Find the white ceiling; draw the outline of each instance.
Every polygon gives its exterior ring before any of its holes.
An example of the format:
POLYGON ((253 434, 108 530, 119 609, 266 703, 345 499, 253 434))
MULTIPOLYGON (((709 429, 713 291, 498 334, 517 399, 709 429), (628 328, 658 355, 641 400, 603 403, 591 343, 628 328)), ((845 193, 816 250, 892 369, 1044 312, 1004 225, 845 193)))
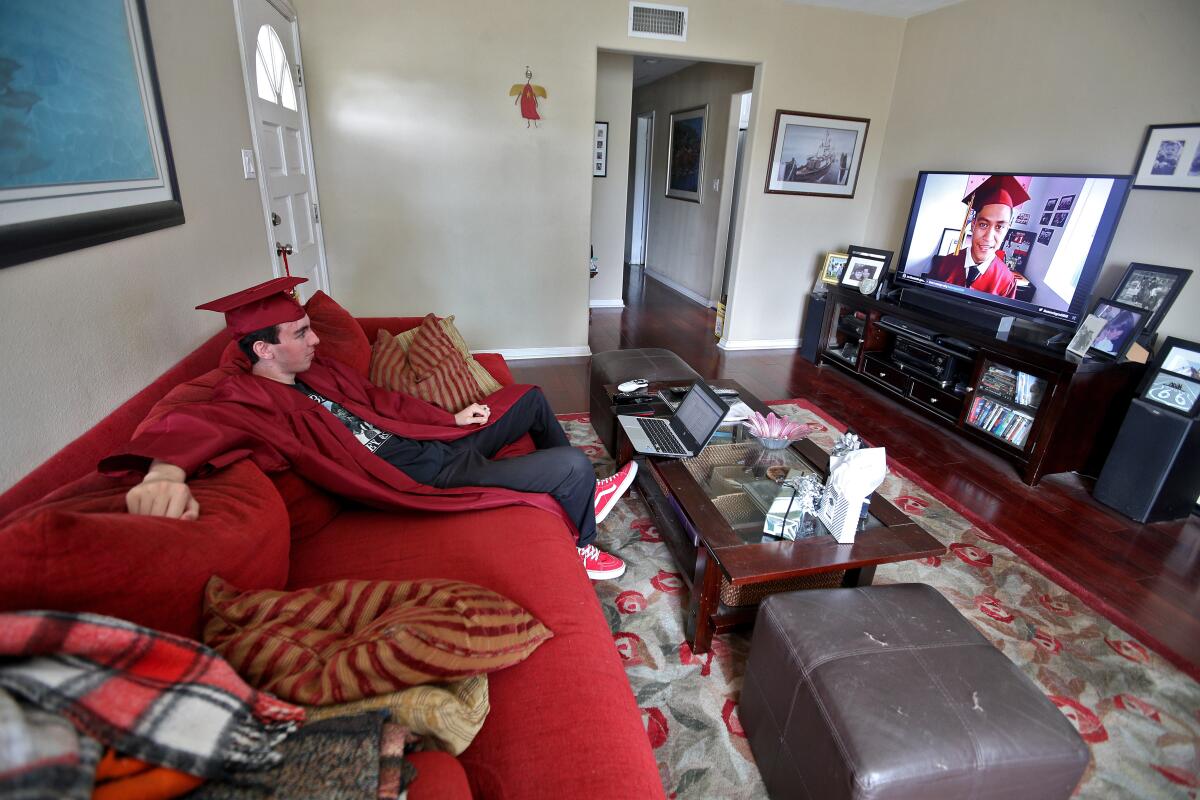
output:
POLYGON ((634 90, 698 63, 693 60, 683 60, 652 56, 636 55, 632 57, 634 63, 633 86, 634 90))
POLYGON ((963 0, 784 0, 789 4, 820 6, 875 15, 895 17, 906 19, 961 2, 963 0))

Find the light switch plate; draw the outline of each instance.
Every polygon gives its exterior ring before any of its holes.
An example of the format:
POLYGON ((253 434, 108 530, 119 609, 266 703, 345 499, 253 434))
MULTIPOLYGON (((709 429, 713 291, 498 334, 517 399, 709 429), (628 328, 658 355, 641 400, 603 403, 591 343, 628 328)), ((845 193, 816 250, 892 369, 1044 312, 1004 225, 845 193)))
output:
POLYGON ((254 179, 256 176, 254 153, 252 149, 242 149, 241 152, 242 163, 245 179, 254 179))
POLYGON ((719 191, 720 183, 720 179, 718 178, 713 180, 713 191, 719 191))

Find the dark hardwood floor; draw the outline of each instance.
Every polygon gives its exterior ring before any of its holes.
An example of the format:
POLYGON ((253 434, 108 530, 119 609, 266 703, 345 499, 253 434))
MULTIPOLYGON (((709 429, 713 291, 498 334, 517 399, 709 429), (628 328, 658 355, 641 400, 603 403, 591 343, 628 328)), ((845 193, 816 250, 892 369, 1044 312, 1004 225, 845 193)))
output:
MULTIPOLYGON (((1200 519, 1195 515, 1175 522, 1139 525, 1091 499, 1091 480, 1074 474, 1049 475, 1035 488, 1023 484, 1010 464, 862 386, 830 367, 818 368, 791 350, 725 352, 716 347, 713 331, 716 314, 634 270, 630 271, 625 308, 592 310, 589 341, 592 352, 635 347, 664 347, 677 353, 705 377, 735 379, 763 400, 805 397, 873 443, 887 447, 889 456, 924 481, 1008 536, 1014 549, 1076 595, 1200 680, 1200 519)), ((513 361, 509 363, 518 381, 540 384, 558 413, 588 410, 588 358, 513 361)))

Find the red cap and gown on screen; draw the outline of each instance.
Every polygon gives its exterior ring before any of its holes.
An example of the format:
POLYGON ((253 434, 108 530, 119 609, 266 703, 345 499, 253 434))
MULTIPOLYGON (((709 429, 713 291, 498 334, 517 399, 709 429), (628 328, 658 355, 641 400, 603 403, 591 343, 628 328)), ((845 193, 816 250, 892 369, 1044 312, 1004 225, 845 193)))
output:
POLYGON ((307 281, 307 278, 289 276, 272 279, 240 291, 197 306, 196 310, 209 310, 224 314, 230 335, 236 339, 267 327, 301 319, 307 313, 294 296, 293 291, 295 287, 307 281))
MULTIPOLYGON (((1006 205, 1014 216, 1016 207, 1028 201, 1030 197, 1025 187, 1014 175, 992 175, 969 192, 961 201, 977 212, 989 205, 1006 205)), ((1017 279, 1001 258, 993 253, 991 262, 968 287, 974 290, 1010 298, 1015 297, 1017 279)), ((965 248, 956 254, 935 257, 927 277, 955 285, 967 286, 965 265, 969 248, 965 248)))

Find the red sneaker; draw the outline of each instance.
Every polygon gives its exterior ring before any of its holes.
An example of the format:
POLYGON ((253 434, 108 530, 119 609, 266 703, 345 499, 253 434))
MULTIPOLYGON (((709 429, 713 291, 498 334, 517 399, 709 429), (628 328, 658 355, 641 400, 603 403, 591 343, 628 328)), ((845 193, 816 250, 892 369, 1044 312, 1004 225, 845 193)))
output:
POLYGON ((593 545, 588 545, 577 549, 584 567, 590 579, 595 580, 604 580, 618 578, 624 573, 626 566, 622 560, 611 554, 601 551, 593 545))
POLYGON ((596 521, 598 525, 608 514, 619 500, 630 487, 637 472, 637 463, 631 460, 624 467, 608 478, 597 481, 594 498, 596 521))

